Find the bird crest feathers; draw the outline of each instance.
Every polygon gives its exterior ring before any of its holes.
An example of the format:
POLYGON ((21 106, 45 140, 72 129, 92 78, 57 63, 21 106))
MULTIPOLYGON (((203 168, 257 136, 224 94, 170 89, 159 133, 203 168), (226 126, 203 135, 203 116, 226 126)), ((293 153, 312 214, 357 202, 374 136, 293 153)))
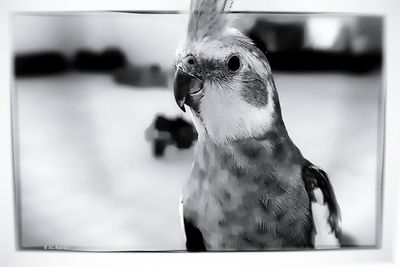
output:
POLYGON ((230 12, 234 0, 191 0, 190 11, 190 15, 188 29, 188 36, 191 41, 201 40, 208 37, 210 38, 217 35, 222 34, 228 25, 228 20, 225 14, 230 12))

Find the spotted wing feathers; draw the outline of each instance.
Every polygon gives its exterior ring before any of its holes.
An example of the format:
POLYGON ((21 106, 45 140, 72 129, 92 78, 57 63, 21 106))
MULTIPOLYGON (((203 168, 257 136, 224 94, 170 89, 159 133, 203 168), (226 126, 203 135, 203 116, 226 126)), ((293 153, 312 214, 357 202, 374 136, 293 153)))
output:
POLYGON ((313 214, 314 228, 315 232, 314 241, 314 248, 332 248, 340 246, 341 226, 341 222, 340 209, 338 204, 331 184, 326 173, 321 169, 310 163, 309 163, 303 168, 302 177, 311 202, 311 209, 313 214))

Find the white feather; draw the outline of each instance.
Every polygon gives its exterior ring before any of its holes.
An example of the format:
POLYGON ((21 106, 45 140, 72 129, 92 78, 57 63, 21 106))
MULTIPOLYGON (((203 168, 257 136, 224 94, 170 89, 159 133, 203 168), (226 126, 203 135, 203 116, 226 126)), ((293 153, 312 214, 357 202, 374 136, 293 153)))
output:
POLYGON ((179 210, 180 222, 181 228, 183 235, 185 238, 186 241, 186 235, 184 225, 183 208, 183 201, 182 196, 181 194, 179 201, 179 210))
POLYGON ((200 105, 201 113, 206 130, 210 137, 217 143, 223 143, 229 140, 234 140, 242 138, 258 136, 263 134, 268 129, 272 123, 273 119, 274 106, 272 98, 272 93, 268 94, 268 102, 269 104, 264 107, 256 107, 246 102, 233 90, 229 90, 225 88, 205 88, 204 98, 200 105))
POLYGON ((318 249, 340 248, 340 245, 339 241, 336 237, 334 232, 328 222, 329 212, 328 206, 324 203, 324 199, 322 191, 318 188, 313 191, 317 202, 312 202, 312 210, 314 226, 316 231, 316 234, 314 242, 314 247, 318 249))

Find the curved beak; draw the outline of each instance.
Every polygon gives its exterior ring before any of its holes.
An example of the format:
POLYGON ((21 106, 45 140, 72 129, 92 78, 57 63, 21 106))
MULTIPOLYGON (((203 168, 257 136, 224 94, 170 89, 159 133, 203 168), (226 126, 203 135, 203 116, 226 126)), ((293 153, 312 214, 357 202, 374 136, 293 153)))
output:
POLYGON ((202 80, 186 72, 180 68, 178 68, 175 74, 174 85, 174 94, 176 102, 180 109, 185 112, 184 104, 191 105, 193 101, 188 101, 191 96, 201 91, 203 87, 204 83, 202 80))

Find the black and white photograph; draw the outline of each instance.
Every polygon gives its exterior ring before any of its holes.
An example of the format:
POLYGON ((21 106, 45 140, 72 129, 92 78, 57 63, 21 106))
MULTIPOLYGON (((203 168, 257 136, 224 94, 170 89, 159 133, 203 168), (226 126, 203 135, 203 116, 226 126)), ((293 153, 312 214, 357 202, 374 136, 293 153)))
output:
POLYGON ((235 2, 227 0, 191 0, 187 11, 142 11, 135 10, 14 12, 11 18, 11 39, 13 70, 11 92, 13 155, 18 248, 24 250, 98 251, 109 252, 212 252, 335 250, 379 248, 381 244, 385 93, 384 48, 384 16, 349 13, 252 12, 234 10, 235 2))

